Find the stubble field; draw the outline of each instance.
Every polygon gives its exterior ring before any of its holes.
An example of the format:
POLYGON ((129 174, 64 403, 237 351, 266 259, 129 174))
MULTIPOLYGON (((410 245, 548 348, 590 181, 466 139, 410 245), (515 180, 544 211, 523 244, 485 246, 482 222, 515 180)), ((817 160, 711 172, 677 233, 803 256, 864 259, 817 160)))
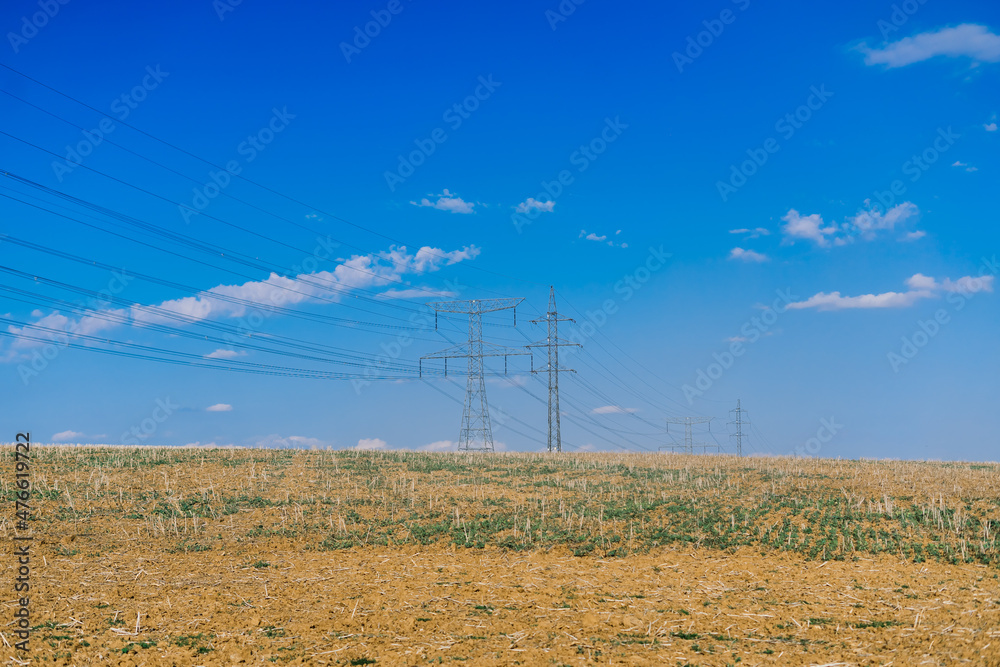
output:
MULTIPOLYGON (((31 654, 13 651, 16 561, 9 547, 3 567, 6 611, 0 634, 6 664, 98 665, 373 664, 642 665, 1000 665, 1000 557, 995 536, 1000 526, 1000 465, 988 464, 806 460, 666 455, 474 455, 385 452, 54 447, 32 447, 31 654)), ((5 446, 0 485, 9 504, 0 522, 8 546, 14 536, 14 448, 5 446)))

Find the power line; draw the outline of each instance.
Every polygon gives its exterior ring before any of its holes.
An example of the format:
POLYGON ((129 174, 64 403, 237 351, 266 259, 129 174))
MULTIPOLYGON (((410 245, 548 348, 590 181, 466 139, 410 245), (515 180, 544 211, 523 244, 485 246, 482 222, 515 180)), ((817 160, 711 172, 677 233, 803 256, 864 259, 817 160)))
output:
POLYGON ((430 359, 466 358, 468 362, 467 390, 458 447, 460 451, 474 450, 493 451, 494 447, 484 376, 484 356, 504 356, 506 373, 506 357, 527 354, 514 349, 483 342, 482 319, 484 313, 514 309, 516 319, 516 307, 523 299, 517 298, 435 302, 428 305, 437 312, 468 314, 469 320, 469 333, 467 347, 459 345, 421 358, 430 359))
MULTIPOLYGON (((560 372, 575 372, 575 370, 559 367, 558 350, 560 346, 579 346, 579 344, 562 341, 558 336, 558 322, 563 321, 574 321, 568 318, 560 318, 556 308, 554 288, 550 286, 549 309, 545 318, 532 320, 532 324, 544 322, 548 325, 547 337, 545 341, 524 346, 530 349, 536 347, 547 347, 547 359, 546 370, 548 378, 548 451, 562 452, 560 425, 559 390, 558 377, 560 372)), ((532 369, 532 373, 540 372, 532 369)))

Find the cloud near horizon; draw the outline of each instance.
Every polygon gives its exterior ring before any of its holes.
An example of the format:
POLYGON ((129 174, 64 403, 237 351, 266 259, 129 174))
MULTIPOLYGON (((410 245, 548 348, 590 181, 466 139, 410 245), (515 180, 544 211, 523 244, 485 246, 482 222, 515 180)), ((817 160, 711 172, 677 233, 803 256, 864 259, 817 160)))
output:
POLYGON ((891 292, 853 296, 844 296, 838 291, 827 293, 821 292, 803 301, 788 304, 787 309, 796 310, 813 308, 821 310, 904 308, 909 307, 921 300, 937 297, 942 293, 957 293, 967 296, 982 292, 992 292, 994 277, 990 275, 979 277, 966 276, 954 281, 949 279, 939 282, 934 278, 918 273, 904 281, 909 291, 901 292, 891 292))

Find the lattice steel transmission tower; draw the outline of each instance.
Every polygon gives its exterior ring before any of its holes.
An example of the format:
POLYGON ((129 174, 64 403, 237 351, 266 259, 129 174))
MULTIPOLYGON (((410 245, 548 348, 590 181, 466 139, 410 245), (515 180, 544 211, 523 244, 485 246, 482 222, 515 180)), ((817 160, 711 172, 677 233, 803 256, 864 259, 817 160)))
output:
POLYGON ((693 439, 693 426, 696 424, 710 423, 713 418, 695 418, 687 417, 683 419, 667 419, 667 431, 669 434, 669 424, 685 425, 685 440, 683 445, 679 444, 671 444, 658 447, 662 450, 665 449, 673 451, 680 449, 684 452, 691 454, 696 449, 707 451, 714 448, 717 452, 721 448, 716 444, 695 443, 693 439))
MULTIPOLYGON (((469 335, 467 344, 461 344, 421 358, 421 376, 422 372, 422 361, 426 359, 444 359, 446 375, 448 358, 468 358, 467 388, 458 447, 459 451, 495 451, 485 385, 484 357, 505 357, 505 373, 507 356, 531 354, 516 348, 509 348, 482 341, 483 314, 515 308, 524 298, 500 298, 495 299, 437 302, 426 304, 439 313, 460 313, 469 315, 469 335)), ((514 321, 516 326, 516 310, 514 310, 514 321)))
MULTIPOLYGON (((558 336, 558 323, 562 321, 575 322, 570 318, 560 318, 556 308, 554 291, 554 287, 550 286, 549 308, 545 318, 531 320, 532 323, 548 323, 547 340, 527 345, 527 348, 543 347, 547 348, 547 364, 544 370, 548 375, 548 452, 554 451, 561 452, 560 414, 558 376, 560 372, 576 372, 572 369, 559 367, 558 348, 562 346, 580 346, 579 344, 562 341, 558 336)), ((532 368, 532 373, 543 372, 532 368)))
POLYGON ((736 452, 738 457, 742 457, 742 440, 744 435, 742 426, 750 424, 749 420, 742 416, 748 413, 741 408, 741 400, 737 399, 737 406, 734 410, 730 410, 730 414, 736 413, 735 419, 728 424, 736 426, 736 432, 730 436, 736 438, 736 452))

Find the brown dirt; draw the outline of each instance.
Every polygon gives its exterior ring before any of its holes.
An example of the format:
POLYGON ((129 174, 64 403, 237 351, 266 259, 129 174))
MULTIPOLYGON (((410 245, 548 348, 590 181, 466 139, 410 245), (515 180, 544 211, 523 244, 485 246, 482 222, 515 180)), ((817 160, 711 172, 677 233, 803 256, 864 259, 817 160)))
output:
MULTIPOLYGON (((744 546, 724 550, 691 544, 633 547, 611 558, 601 549, 574 556, 574 547, 553 542, 498 548, 499 533, 483 548, 468 548, 445 539, 421 543, 392 528, 383 544, 369 543, 386 518, 437 498, 459 536, 472 506, 513 492, 511 483, 460 484, 461 471, 409 472, 406 484, 398 477, 409 460, 366 455, 385 474, 382 482, 359 487, 359 471, 349 472, 352 454, 176 450, 168 454, 59 448, 39 451, 35 465, 37 504, 32 551, 32 655, 5 652, 36 664, 99 665, 369 664, 388 665, 462 664, 580 665, 584 664, 673 665, 1000 665, 1000 586, 996 564, 913 560, 896 555, 855 552, 842 560, 813 559, 794 551, 744 546), (323 539, 352 532, 352 521, 369 542, 318 549, 323 539), (370 515, 344 519, 352 499, 370 515), (199 493, 207 502, 200 511, 189 501, 199 493)), ((787 466, 699 457, 644 464, 680 467, 707 475, 720 466, 787 466)), ((606 534, 616 530, 623 544, 639 541, 639 527, 601 521, 606 534)), ((942 470, 940 485, 967 485, 975 470, 942 470)), ((834 463, 798 463, 811 474, 830 473, 834 463)), ((598 465, 583 475, 593 483, 612 472, 598 465)), ((4 581, 13 581, 12 557, 4 561, 4 581)), ((845 492, 862 494, 870 481, 861 480, 845 492)), ((499 468, 528 459, 497 457, 499 468)), ((884 470, 871 463, 870 476, 877 481, 884 470)), ((5 643, 14 643, 9 623, 2 631, 5 643)), ((0 531, 10 538, 12 525, 5 520, 0 531)), ((13 593, 7 593, 8 619, 13 610, 13 593)))

